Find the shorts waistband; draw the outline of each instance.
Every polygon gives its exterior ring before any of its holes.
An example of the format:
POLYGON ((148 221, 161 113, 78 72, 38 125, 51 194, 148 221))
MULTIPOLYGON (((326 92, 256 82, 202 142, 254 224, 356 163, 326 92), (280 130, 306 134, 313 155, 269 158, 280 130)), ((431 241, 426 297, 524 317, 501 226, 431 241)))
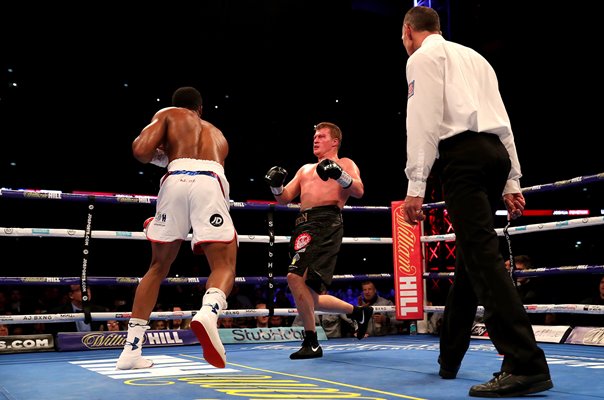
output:
POLYGON ((224 175, 224 170, 223 166, 219 163, 215 161, 211 160, 207 160, 187 158, 177 158, 170 162, 168 166, 168 171, 212 171, 220 175, 224 175))
POLYGON ((341 209, 336 205, 324 205, 326 206, 322 206, 312 207, 300 212, 301 213, 307 213, 328 212, 336 212, 340 213, 341 209))
POLYGON ((325 215, 327 214, 332 215, 341 216, 341 210, 338 206, 334 205, 328 205, 324 206, 319 206, 310 208, 300 212, 297 217, 295 222, 295 226, 297 226, 308 221, 310 219, 318 215, 325 215))
POLYGON ((197 171, 179 170, 176 170, 172 171, 168 171, 165 176, 174 175, 187 175, 191 176, 202 175, 210 176, 215 178, 218 179, 218 176, 215 172, 211 171, 197 171))

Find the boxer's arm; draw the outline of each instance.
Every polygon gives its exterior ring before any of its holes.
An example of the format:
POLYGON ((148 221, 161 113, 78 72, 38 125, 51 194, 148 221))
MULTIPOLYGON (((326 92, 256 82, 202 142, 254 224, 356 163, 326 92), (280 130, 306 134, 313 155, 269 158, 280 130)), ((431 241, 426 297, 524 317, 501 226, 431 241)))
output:
POLYGON ((291 202, 299 196, 301 192, 301 187, 300 183, 301 177, 301 172, 303 168, 300 168, 292 179, 285 186, 281 195, 275 197, 279 204, 287 204, 291 202))
POLYGON ((354 161, 350 159, 342 159, 343 164, 348 172, 348 173, 352 179, 352 183, 348 190, 351 196, 355 198, 362 198, 364 194, 364 184, 362 180, 360 175, 360 171, 358 167, 354 161))
POLYGON ((165 153, 161 148, 156 148, 152 159, 150 163, 163 168, 167 167, 169 160, 168 156, 165 153))
POLYGON ((329 179, 333 179, 343 188, 349 190, 350 195, 356 198, 362 197, 364 193, 364 186, 360 177, 360 173, 358 168, 352 160, 347 158, 340 159, 342 166, 330 159, 326 159, 317 164, 316 171, 320 178, 325 181, 329 179))
POLYGON ((162 149, 167 130, 167 121, 168 109, 162 109, 155 114, 151 121, 141 132, 133 142, 132 145, 133 156, 141 163, 149 163, 153 162, 156 165, 162 159, 161 154, 158 154, 158 150, 163 153, 162 149))
POLYGON ((349 188, 352 184, 352 177, 345 171, 342 168, 339 164, 332 160, 328 159, 324 159, 319 163, 317 164, 316 171, 319 176, 324 182, 331 178, 339 184, 345 189, 349 188))

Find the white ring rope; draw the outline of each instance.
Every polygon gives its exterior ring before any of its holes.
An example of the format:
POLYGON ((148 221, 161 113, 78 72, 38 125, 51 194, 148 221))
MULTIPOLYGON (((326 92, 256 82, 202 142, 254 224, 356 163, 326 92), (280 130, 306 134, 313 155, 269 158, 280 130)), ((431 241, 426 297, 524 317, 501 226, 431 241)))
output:
MULTIPOLYGON (((604 225, 604 215, 595 217, 583 218, 513 227, 508 230, 509 235, 558 230, 600 225, 604 225)), ((32 228, 0 227, 0 236, 7 237, 51 237, 74 238, 84 238, 85 230, 41 228, 32 228)), ((98 230, 91 232, 91 237, 99 239, 123 239, 146 240, 146 236, 143 232, 98 230)), ((392 238, 378 237, 344 237, 342 243, 375 244, 392 244, 392 238)), ((239 235, 240 242, 247 243, 269 243, 269 235, 239 235)), ((421 236, 420 240, 423 243, 455 240, 455 233, 442 235, 421 236)), ((275 243, 289 243, 291 236, 275 236, 275 243)), ((503 228, 496 229, 498 236, 503 236, 503 228)), ((188 235, 187 240, 191 240, 192 236, 188 235)))
MULTIPOLYGON (((84 238, 85 230, 41 228, 30 228, 0 227, 0 237, 49 237, 72 238, 84 238)), ((91 231, 91 237, 97 239, 120 239, 147 240, 145 232, 117 231, 98 230, 96 231, 91 231)), ((392 238, 380 237, 345 237, 342 242, 346 244, 352 243, 359 244, 392 244, 392 238)), ((238 235, 240 242, 247 243, 269 243, 269 235, 238 235)), ((289 243, 291 236, 274 236, 275 243, 289 243)), ((186 239, 191 240, 192 236, 190 233, 186 239)))
MULTIPOLYGON (((532 304, 525 304, 524 307, 527 313, 553 313, 576 314, 593 314, 604 315, 604 306, 600 305, 574 304, 538 304, 540 305, 532 304)), ((443 313, 445 308, 444 306, 424 306, 424 311, 427 313, 431 312, 438 313, 443 313)), ((484 306, 478 306, 477 315, 484 315, 484 306)))
MULTIPOLYGON (((84 321, 85 313, 65 313, 63 314, 41 314, 19 315, 0 315, 0 323, 7 324, 59 323, 66 322, 84 321)), ((546 304, 544 305, 524 305, 525 310, 529 313, 558 313, 604 315, 604 306, 600 305, 570 304, 546 304)), ((250 317, 269 316, 270 309, 252 309, 230 310, 220 311, 220 317, 250 317)), ((149 320, 168 320, 192 318, 198 311, 183 311, 173 312, 168 311, 164 312, 152 312, 149 320)), ((91 312, 91 321, 124 320, 128 320, 131 316, 131 312, 91 312)), ((280 316, 293 316, 298 315, 297 308, 275 308, 273 315, 280 316)), ((424 306, 424 312, 443 313, 445 306, 424 306)), ((375 312, 395 312, 395 306, 372 306, 375 312)), ((484 306, 478 306, 477 315, 482 315, 484 311, 484 306)), ((329 312, 315 311, 317 315, 334 314, 329 312)))
MULTIPOLYGON (((604 224, 604 216, 598 216, 596 217, 582 218, 546 223, 527 225, 514 227, 510 227, 508 230, 509 235, 557 230, 568 229, 583 227, 600 225, 604 224)), ((455 233, 451 234, 427 236, 422 236, 420 240, 424 243, 430 242, 449 241, 455 241, 455 233)), ((503 228, 496 229, 498 236, 503 236, 503 228)))
MULTIPOLYGON (((80 321, 84 321, 85 313, 64 313, 62 314, 42 314, 20 315, 0 315, 0 323, 7 324, 53 323, 80 321)), ((230 310, 220 310, 220 317, 250 317, 269 316, 270 309, 252 309, 230 310)), ((164 312, 152 312, 149 319, 152 320, 167 319, 168 320, 192 318, 198 311, 180 311, 176 312, 166 311, 164 312)), ((131 316, 131 312, 91 312, 91 321, 106 321, 111 319, 120 320, 128 320, 131 316)), ((273 315, 282 316, 296 316, 298 313, 296 308, 275 308, 273 315)), ((375 312, 395 312, 395 306, 373 306, 375 312)), ((319 315, 334 314, 330 312, 316 311, 315 314, 319 315)))

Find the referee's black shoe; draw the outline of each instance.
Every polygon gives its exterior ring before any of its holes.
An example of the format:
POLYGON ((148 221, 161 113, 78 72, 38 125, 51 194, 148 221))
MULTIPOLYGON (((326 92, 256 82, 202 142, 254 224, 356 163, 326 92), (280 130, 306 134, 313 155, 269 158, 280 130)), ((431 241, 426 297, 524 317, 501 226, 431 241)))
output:
POLYGON ((505 372, 498 372, 494 374, 494 378, 487 382, 482 384, 475 385, 470 388, 469 395, 475 397, 515 397, 545 391, 554 387, 549 374, 523 375, 516 375, 505 372))

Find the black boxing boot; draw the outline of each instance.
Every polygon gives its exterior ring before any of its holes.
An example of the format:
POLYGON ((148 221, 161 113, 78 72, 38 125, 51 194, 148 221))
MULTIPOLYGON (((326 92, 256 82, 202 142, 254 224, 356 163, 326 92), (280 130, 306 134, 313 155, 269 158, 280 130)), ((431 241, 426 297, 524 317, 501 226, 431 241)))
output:
POLYGON ((323 353, 318 341, 317 335, 315 331, 304 331, 304 340, 301 349, 294 353, 290 354, 290 359, 302 359, 317 358, 322 357, 323 353))

